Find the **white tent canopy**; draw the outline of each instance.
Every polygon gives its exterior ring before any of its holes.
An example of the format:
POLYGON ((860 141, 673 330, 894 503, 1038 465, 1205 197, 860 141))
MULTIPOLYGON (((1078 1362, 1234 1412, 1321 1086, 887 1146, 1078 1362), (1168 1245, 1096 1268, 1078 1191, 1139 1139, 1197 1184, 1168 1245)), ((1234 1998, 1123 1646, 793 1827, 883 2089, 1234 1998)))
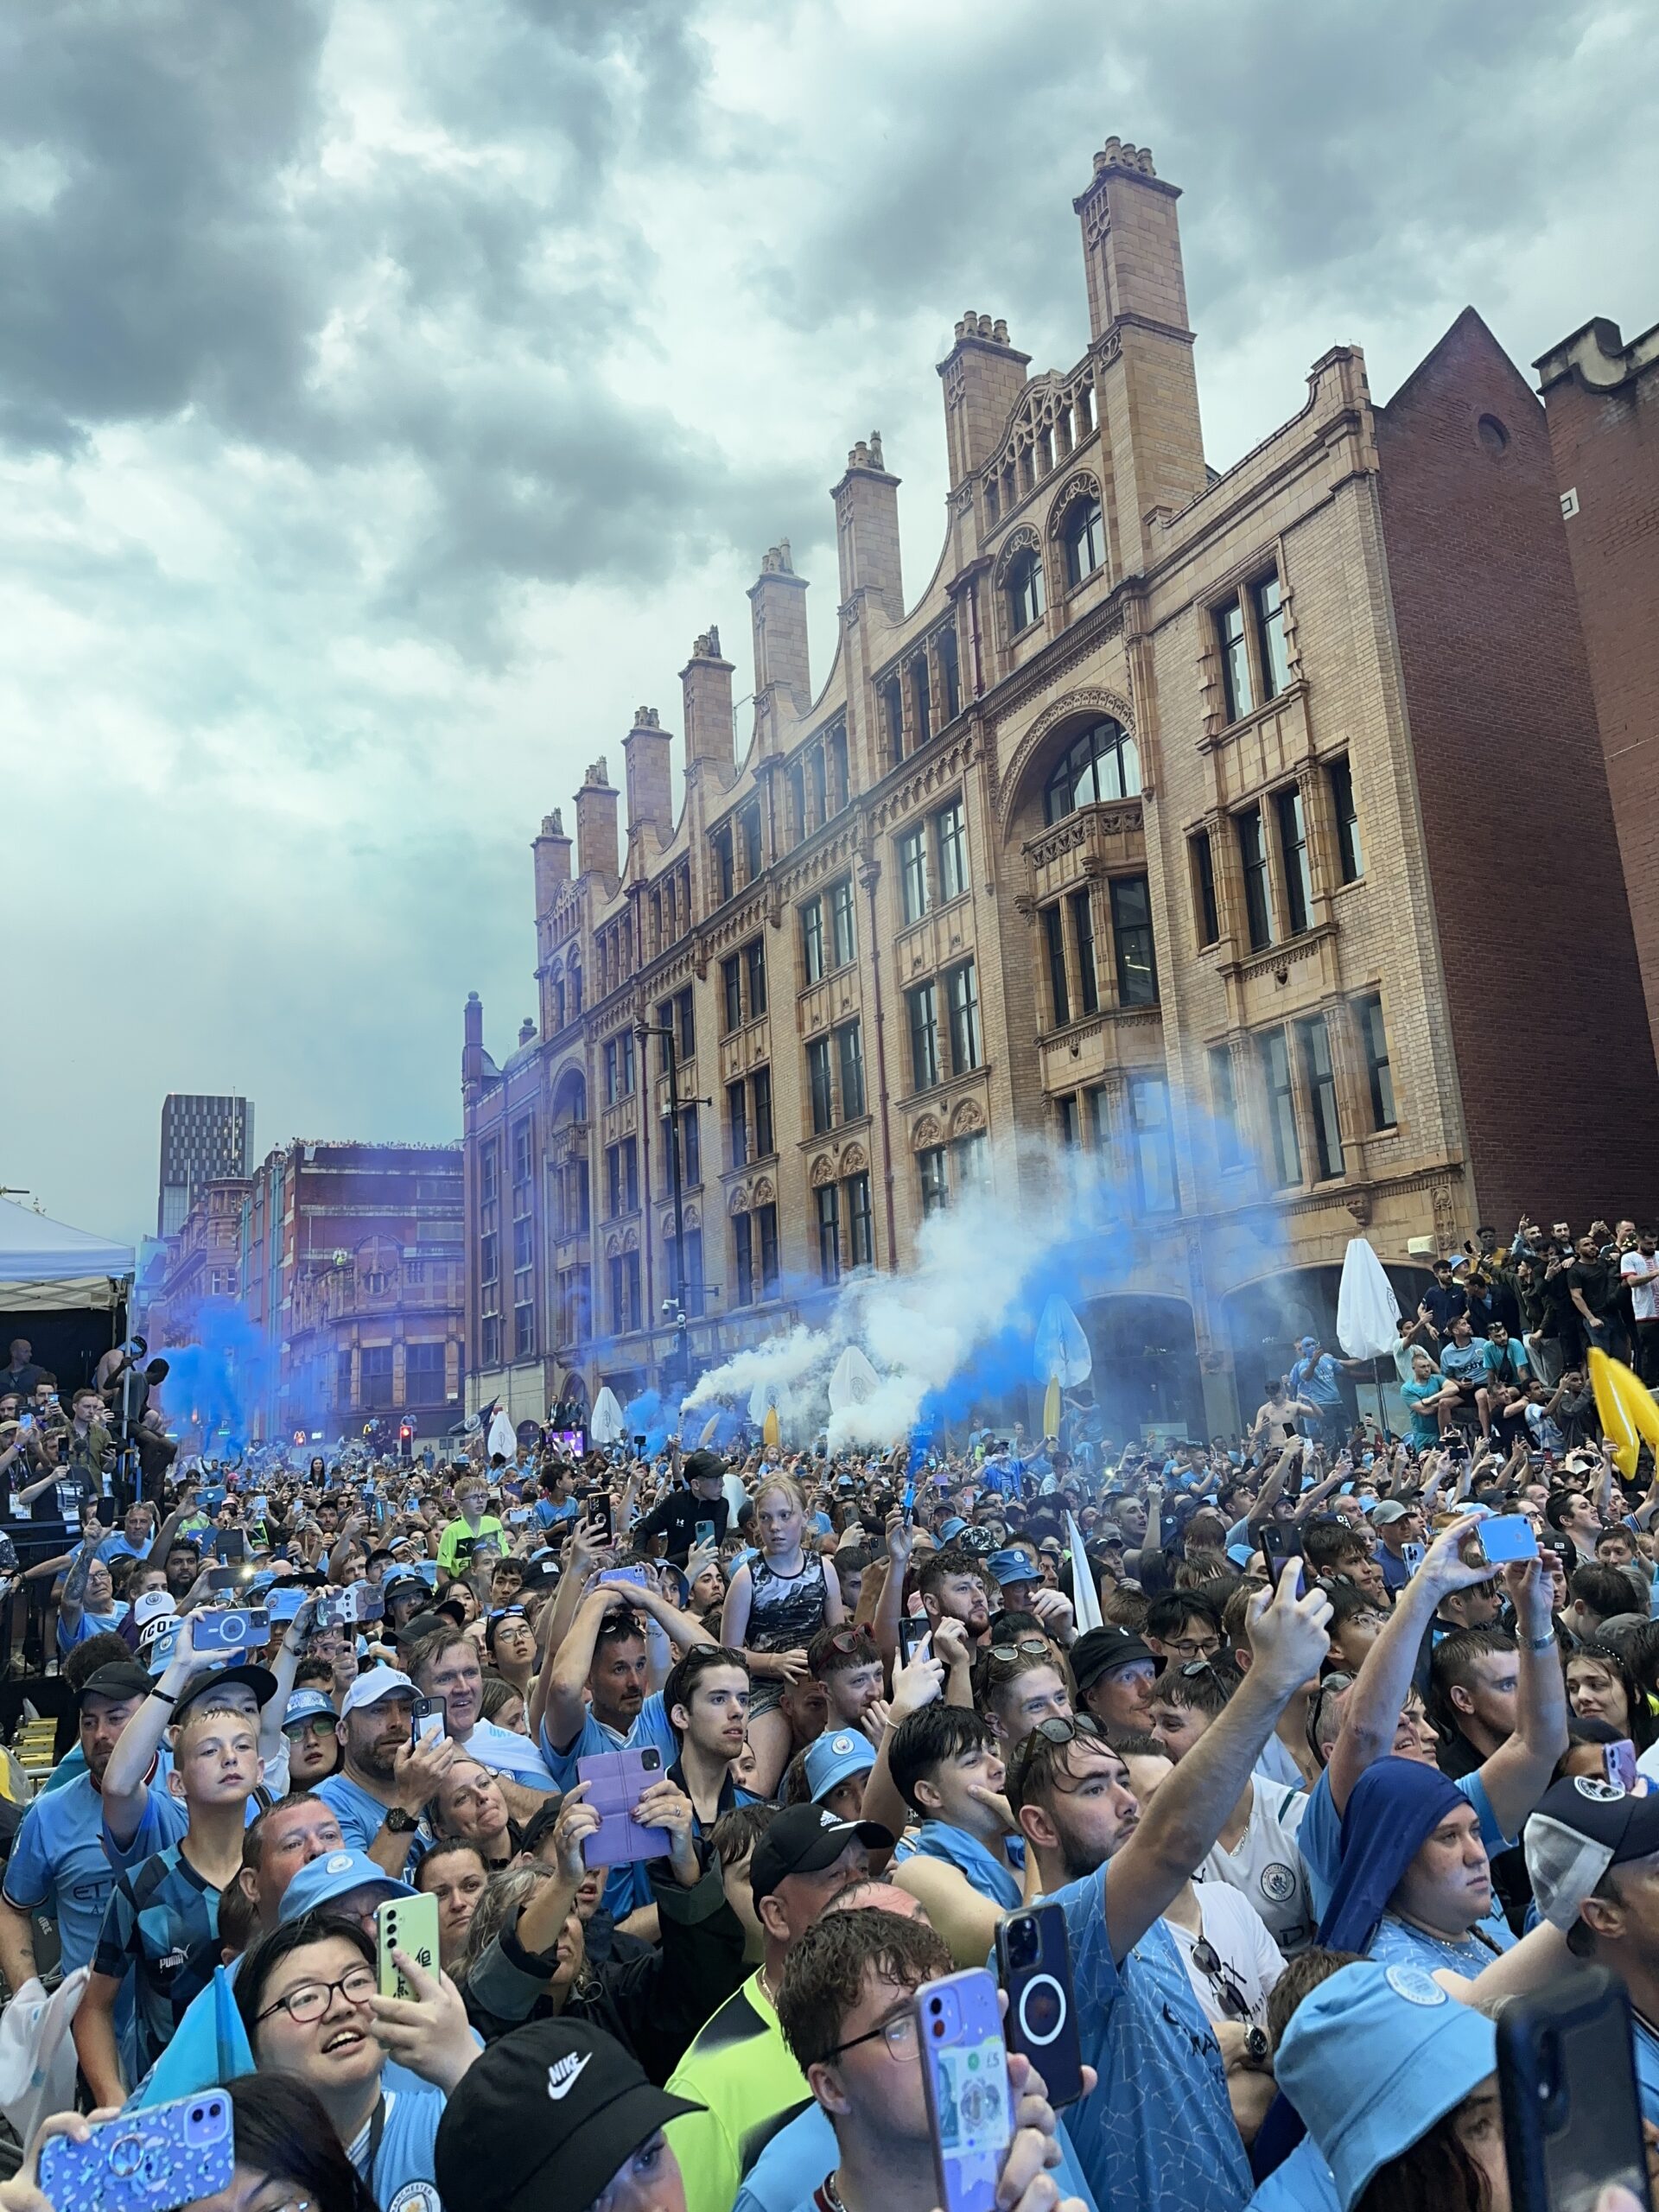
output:
POLYGON ((10 1313, 78 1308, 107 1309, 116 1303, 118 1284, 133 1276, 135 1255, 131 1249, 52 1220, 5 1198, 0 1198, 0 1311, 10 1313))

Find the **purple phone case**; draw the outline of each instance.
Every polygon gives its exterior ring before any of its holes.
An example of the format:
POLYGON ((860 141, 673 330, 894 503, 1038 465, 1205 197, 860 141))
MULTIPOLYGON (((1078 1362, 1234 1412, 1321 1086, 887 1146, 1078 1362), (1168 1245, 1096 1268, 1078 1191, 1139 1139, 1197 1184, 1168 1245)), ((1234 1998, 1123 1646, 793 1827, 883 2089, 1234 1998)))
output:
POLYGON ((1012 2105, 996 1983, 986 1969, 969 1969, 923 1985, 916 1995, 918 2030, 942 2212, 995 2212, 997 2183, 1012 2135, 1012 2105))
POLYGON ((601 1815, 601 1828, 583 1840, 584 1865, 589 1867, 609 1867, 669 1855, 672 1841, 666 1828, 640 1826, 631 1815, 645 1790, 665 1777, 660 1753, 654 1746, 594 1755, 577 1760, 577 1781, 589 1784, 588 1800, 601 1815))
POLYGON ((84 2145, 62 2136, 50 2138, 41 2150, 41 2187, 56 2212, 165 2212, 230 2189, 233 2177, 234 2150, 231 2101, 220 2088, 212 2088, 157 2106, 130 2111, 98 2126, 84 2145))

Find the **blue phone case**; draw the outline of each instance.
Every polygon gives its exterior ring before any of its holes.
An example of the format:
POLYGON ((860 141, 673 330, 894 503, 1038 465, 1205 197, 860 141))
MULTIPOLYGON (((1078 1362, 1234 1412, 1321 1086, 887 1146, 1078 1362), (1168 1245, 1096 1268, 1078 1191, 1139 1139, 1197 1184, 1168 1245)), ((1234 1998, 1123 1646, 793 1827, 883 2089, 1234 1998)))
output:
POLYGON ((49 2138, 40 2155, 41 2189, 56 2212, 166 2212, 229 2189, 233 2177, 234 2145, 231 2100, 222 2089, 213 2088, 155 2107, 124 2111, 114 2120, 98 2125, 85 2145, 60 2136, 49 2138))
POLYGON ((996 1986, 989 1972, 976 1967, 924 1984, 915 1995, 918 2030, 942 2212, 995 2212, 997 2183, 1012 2137, 1012 2103, 996 1986))

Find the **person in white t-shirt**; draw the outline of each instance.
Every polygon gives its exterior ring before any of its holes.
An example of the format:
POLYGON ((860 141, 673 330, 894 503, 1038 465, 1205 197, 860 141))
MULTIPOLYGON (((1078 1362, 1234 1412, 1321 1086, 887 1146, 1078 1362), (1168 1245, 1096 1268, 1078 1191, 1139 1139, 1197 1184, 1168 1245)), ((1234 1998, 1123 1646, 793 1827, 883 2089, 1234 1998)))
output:
POLYGON ((1635 1249, 1621 1254, 1620 1274, 1630 1293, 1635 1327, 1635 1364, 1640 1378, 1650 1386, 1659 1383, 1659 1255, 1654 1230, 1647 1229, 1637 1233, 1635 1249))
MULTIPOLYGON (((1281 1950, 1287 1956, 1312 1942, 1316 1923, 1306 1872, 1292 1830, 1280 1817, 1281 1808, 1300 1794, 1257 1774, 1248 1783, 1214 1846, 1195 1869, 1197 1880, 1225 1882, 1241 1892, 1261 1916, 1281 1950)), ((1228 1662, 1193 1663, 1166 1670, 1152 1688, 1151 1731, 1172 1762, 1179 1764, 1224 1710, 1241 1679, 1228 1662)))

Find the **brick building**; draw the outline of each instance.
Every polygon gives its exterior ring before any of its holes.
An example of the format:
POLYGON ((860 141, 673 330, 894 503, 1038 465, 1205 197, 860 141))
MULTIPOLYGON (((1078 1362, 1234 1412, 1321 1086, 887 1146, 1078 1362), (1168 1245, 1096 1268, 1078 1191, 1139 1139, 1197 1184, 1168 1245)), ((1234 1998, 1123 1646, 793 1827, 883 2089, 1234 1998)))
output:
POLYGON ((1659 1042, 1659 324, 1625 345, 1618 325, 1598 317, 1536 362, 1581 620, 1653 1036, 1659 1042))
POLYGON ((251 1185, 245 1176, 226 1176, 200 1183, 177 1230, 164 1239, 139 1284, 140 1298, 135 1300, 134 1324, 156 1351, 199 1340, 207 1313, 235 1309, 239 1295, 239 1250, 242 1210, 251 1185))
POLYGON ((1372 403, 1360 353, 1338 346, 1313 365, 1305 405, 1224 475, 1205 464, 1173 186, 1114 138, 1078 197, 1089 343, 1071 367, 1034 375, 1001 321, 970 311, 940 365, 950 486, 941 558, 918 601, 905 597, 893 475, 876 435, 855 444, 834 492, 839 567, 836 659, 818 691, 809 676, 804 579, 778 545, 751 588, 753 721, 738 759, 729 662, 712 626, 682 669, 683 804, 673 811, 671 734, 645 707, 622 741, 626 817, 601 758, 575 795, 575 854, 556 812, 534 842, 538 1014, 498 1065, 472 998, 463 1034, 470 1394, 540 1415, 556 1397, 660 1381, 675 1347, 672 1155, 662 1028, 677 1047, 689 1362, 694 1367, 812 1313, 850 1269, 903 1268, 925 1214, 984 1178, 1014 1202, 1088 1150, 1106 1171, 1114 1215, 1075 1287, 1111 1427, 1230 1430, 1305 1327, 1330 1336, 1344 1245, 1360 1224, 1402 1281, 1484 1219, 1650 1208, 1658 1192, 1648 1133, 1659 1099, 1541 404, 1469 311, 1385 408, 1372 403), (1581 1004, 1592 972, 1601 1036, 1642 1034, 1643 1050, 1588 1051, 1581 1004))
POLYGON ((265 1384, 256 1433, 266 1440, 321 1432, 329 1440, 359 1433, 365 1422, 411 1417, 421 1438, 440 1435, 459 1418, 462 1389, 463 1256, 462 1161, 461 1146, 296 1141, 269 1154, 251 1178, 240 1217, 238 1262, 243 1309, 263 1347, 265 1384))

